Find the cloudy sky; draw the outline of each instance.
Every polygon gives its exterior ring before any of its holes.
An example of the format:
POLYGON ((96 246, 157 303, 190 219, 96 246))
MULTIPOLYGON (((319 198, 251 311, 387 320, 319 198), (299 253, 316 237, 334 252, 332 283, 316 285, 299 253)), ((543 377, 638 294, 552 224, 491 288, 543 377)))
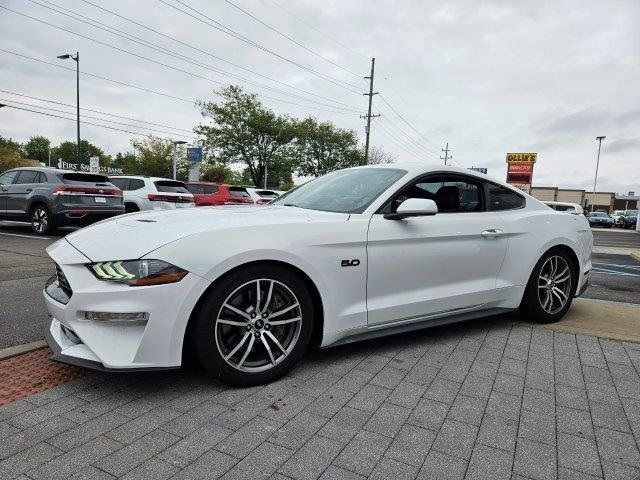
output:
MULTIPOLYGON (((196 99, 214 99, 214 90, 232 82, 258 94, 266 105, 280 113, 301 117, 312 115, 365 135, 360 114, 366 112, 365 79, 372 55, 376 57, 374 111, 382 116, 373 120, 372 144, 398 156, 401 161, 437 162, 441 147, 448 141, 457 165, 489 167, 489 175, 505 178, 505 152, 538 152, 533 184, 583 188, 592 186, 598 135, 605 135, 597 190, 624 192, 640 188, 640 0, 477 1, 471 0, 426 1, 304 0, 111 0, 0 0, 0 67, 0 102, 72 119, 75 101, 74 62, 55 59, 60 53, 80 51, 81 63, 81 107, 128 118, 87 111, 85 121, 170 138, 188 137, 201 118, 193 103, 196 99), (49 103, 15 94, 26 95, 64 104, 49 103)), ((76 139, 74 122, 8 108, 0 109, 0 134, 23 142, 34 134, 46 135, 56 142, 76 139)), ((84 123, 82 136, 112 153, 129 149, 131 134, 84 123)))

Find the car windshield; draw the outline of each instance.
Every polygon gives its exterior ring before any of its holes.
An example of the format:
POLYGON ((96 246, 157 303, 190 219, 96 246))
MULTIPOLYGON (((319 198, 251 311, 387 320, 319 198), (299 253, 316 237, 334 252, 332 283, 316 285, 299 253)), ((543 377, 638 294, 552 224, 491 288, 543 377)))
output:
POLYGON ((626 213, 627 216, 637 216, 638 214, 638 210, 628 210, 626 213))
POLYGON ((607 217, 607 215, 605 213, 601 212, 592 212, 591 215, 593 217, 607 217))
POLYGON ((342 213, 362 213, 376 198, 407 173, 405 170, 390 168, 372 168, 370 169, 351 169, 336 171, 315 179, 279 197, 270 203, 323 211, 342 213))

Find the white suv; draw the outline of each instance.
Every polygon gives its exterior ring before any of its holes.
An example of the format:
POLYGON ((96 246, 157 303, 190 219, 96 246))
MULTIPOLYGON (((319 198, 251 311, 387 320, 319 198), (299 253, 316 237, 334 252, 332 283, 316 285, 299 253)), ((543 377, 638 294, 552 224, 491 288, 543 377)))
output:
POLYGON ((182 208, 187 208, 195 206, 193 195, 188 191, 184 182, 168 179, 155 177, 135 176, 111 176, 108 180, 123 191, 125 211, 127 213, 145 210, 156 210, 182 208))

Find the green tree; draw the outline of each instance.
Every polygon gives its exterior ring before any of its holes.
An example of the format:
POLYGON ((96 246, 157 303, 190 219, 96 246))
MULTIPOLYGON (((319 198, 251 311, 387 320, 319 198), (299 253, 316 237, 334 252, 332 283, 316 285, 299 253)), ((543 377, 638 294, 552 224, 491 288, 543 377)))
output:
POLYGON ((297 169, 299 174, 305 176, 319 176, 338 169, 361 165, 364 160, 362 151, 358 146, 358 140, 356 132, 338 128, 330 122, 318 122, 315 118, 309 117, 298 124, 298 137, 296 142, 300 157, 297 169))
POLYGON ((218 92, 223 102, 201 101, 197 103, 204 118, 211 118, 214 124, 197 126, 193 131, 203 136, 209 151, 214 153, 217 159, 224 164, 241 163, 245 164, 249 172, 253 184, 258 185, 263 181, 265 165, 270 169, 275 167, 275 161, 282 158, 282 152, 295 138, 297 133, 295 124, 289 117, 277 115, 263 106, 254 94, 245 93, 239 86, 230 86, 218 92))
POLYGON ((114 158, 111 163, 111 166, 117 168, 121 168, 125 174, 138 174, 137 164, 137 160, 135 156, 132 152, 123 152, 125 153, 118 152, 114 158))
POLYGON ((394 163, 397 159, 397 155, 390 154, 381 148, 374 146, 370 148, 369 153, 368 164, 374 165, 375 164, 385 164, 394 163))
POLYGON ((27 158, 36 160, 45 164, 46 165, 48 164, 49 156, 50 140, 43 136, 37 135, 31 137, 22 147, 23 155, 27 158))
POLYGON ((242 175, 234 171, 226 165, 219 163, 202 164, 200 175, 200 180, 205 181, 226 184, 236 184, 241 183, 242 175))
MULTIPOLYGON (((137 152, 135 167, 135 173, 141 175, 172 178, 173 174, 173 162, 172 164, 173 145, 171 141, 154 137, 146 137, 142 139, 135 139, 131 141, 132 145, 136 148, 137 152)), ((189 164, 186 160, 185 148, 178 147, 177 152, 177 178, 181 180, 187 180, 188 176, 189 164)))
POLYGON ((12 150, 15 150, 19 152, 21 148, 21 144, 15 141, 10 138, 4 137, 0 134, 0 147, 7 147, 12 150))
MULTIPOLYGON (((81 140, 80 144, 81 150, 81 164, 84 164, 88 165, 90 157, 96 156, 100 157, 100 162, 101 166, 109 166, 111 158, 100 148, 85 140, 81 140)), ((76 142, 66 141, 52 149, 52 164, 59 159, 69 163, 76 163, 76 142)))
POLYGON ((19 150, 10 144, 0 145, 0 173, 13 168, 28 166, 34 167, 35 166, 39 166, 39 162, 29 159, 24 159, 20 154, 19 150))

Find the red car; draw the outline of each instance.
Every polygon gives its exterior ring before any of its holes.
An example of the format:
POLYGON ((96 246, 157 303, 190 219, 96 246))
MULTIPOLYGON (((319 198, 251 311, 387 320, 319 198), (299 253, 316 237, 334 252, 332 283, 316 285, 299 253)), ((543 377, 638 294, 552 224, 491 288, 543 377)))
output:
POLYGON ((244 187, 232 186, 225 184, 219 184, 208 182, 187 182, 186 185, 189 192, 193 194, 196 207, 203 206, 211 206, 237 204, 253 204, 254 202, 250 195, 244 187))

